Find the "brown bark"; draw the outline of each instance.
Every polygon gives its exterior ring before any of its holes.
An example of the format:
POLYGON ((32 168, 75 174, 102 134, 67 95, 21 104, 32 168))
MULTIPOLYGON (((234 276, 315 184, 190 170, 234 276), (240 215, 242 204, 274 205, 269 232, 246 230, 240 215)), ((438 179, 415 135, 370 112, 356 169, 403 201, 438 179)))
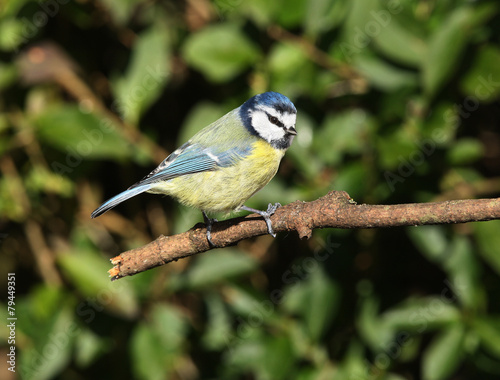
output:
MULTIPOLYGON (((357 204, 344 192, 333 191, 312 202, 297 201, 279 208, 271 218, 275 232, 297 231, 300 238, 309 238, 315 228, 368 228, 461 223, 500 219, 500 199, 457 200, 433 203, 387 205, 375 205, 357 204)), ((161 236, 144 246, 123 253, 110 260, 114 266, 109 272, 113 280, 133 275, 182 258, 207 251, 211 249, 206 238, 206 230, 203 224, 198 224, 188 231, 174 236, 161 236)), ((255 214, 214 223, 212 231, 212 241, 219 248, 234 245, 240 241, 252 237, 267 234, 267 229, 263 218, 255 214)))

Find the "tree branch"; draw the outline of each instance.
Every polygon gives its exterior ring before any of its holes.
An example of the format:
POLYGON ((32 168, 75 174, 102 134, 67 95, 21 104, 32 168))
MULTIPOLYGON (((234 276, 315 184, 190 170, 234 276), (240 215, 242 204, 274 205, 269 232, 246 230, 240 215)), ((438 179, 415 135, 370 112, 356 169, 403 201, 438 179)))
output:
MULTIPOLYGON (((431 203, 386 205, 376 205, 356 204, 346 192, 332 191, 326 195, 312 202, 297 201, 279 208, 271 218, 275 232, 297 231, 300 238, 310 238, 313 229, 324 228, 368 228, 460 223, 500 219, 500 198, 493 199, 459 200, 431 203)), ((206 238, 206 230, 203 224, 197 224, 189 231, 173 236, 161 236, 144 246, 127 251, 110 260, 114 267, 108 271, 113 280, 133 275, 182 258, 207 251, 211 249, 206 238)), ((268 234, 264 220, 256 214, 245 216, 214 223, 212 230, 212 241, 219 248, 230 246, 248 238, 268 234)))

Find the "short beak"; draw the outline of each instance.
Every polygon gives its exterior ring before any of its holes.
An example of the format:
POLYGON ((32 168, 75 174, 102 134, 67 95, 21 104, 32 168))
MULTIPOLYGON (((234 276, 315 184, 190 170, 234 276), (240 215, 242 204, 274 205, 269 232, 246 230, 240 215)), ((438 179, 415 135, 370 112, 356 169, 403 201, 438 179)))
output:
POLYGON ((295 128, 293 127, 287 129, 287 133, 290 135, 297 135, 297 132, 295 128))

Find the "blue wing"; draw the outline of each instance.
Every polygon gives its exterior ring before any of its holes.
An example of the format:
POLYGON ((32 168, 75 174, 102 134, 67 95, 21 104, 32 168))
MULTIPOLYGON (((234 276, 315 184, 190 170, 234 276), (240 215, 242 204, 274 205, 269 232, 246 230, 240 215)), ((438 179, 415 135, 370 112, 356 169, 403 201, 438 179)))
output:
POLYGON ((169 156, 155 169, 140 181, 133 185, 123 192, 111 198, 104 203, 91 214, 92 219, 97 217, 120 203, 134 196, 147 191, 153 187, 155 183, 172 179, 180 176, 207 171, 211 171, 232 165, 249 154, 251 151, 251 147, 238 144, 226 150, 221 151, 214 147, 207 147, 200 144, 189 141, 183 145, 169 156))
POLYGON ((232 165, 249 154, 251 149, 248 147, 237 146, 227 150, 219 151, 213 147, 206 147, 196 143, 187 142, 168 157, 155 169, 143 179, 130 187, 130 189, 135 187, 162 181, 166 181, 183 175, 215 170, 232 165))

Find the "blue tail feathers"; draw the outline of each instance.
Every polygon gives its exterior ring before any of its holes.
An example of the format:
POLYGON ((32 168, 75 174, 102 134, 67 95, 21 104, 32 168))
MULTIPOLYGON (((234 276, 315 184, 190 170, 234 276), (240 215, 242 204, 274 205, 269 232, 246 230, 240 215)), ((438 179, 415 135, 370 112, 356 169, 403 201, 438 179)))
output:
POLYGON ((95 218, 106 212, 110 209, 123 202, 129 199, 150 189, 152 186, 150 183, 145 185, 139 186, 128 189, 109 199, 100 206, 95 210, 91 213, 91 218, 95 218))

